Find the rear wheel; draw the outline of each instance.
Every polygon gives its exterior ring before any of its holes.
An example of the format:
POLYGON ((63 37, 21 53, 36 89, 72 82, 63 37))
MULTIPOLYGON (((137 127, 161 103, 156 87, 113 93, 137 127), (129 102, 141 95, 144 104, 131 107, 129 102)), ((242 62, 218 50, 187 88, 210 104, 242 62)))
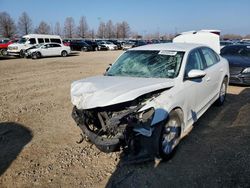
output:
POLYGON ((219 106, 223 105, 224 101, 225 101, 227 88, 227 83, 228 81, 226 77, 222 80, 224 81, 222 82, 219 94, 219 96, 215 103, 218 107, 219 106))
POLYGON ((62 57, 65 57, 69 54, 65 51, 62 51, 61 54, 62 57))
POLYGON ((172 110, 174 111, 170 112, 167 123, 163 126, 161 134, 160 145, 160 155, 162 158, 163 159, 169 159, 173 153, 180 140, 181 130, 182 123, 182 119, 180 110, 172 110))
POLYGON ((88 51, 87 47, 82 47, 81 50, 83 52, 87 52, 88 51))

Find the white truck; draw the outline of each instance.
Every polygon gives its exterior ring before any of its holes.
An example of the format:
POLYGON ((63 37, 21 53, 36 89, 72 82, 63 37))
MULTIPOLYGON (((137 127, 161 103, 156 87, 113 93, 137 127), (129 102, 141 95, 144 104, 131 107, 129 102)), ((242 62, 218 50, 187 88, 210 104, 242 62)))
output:
POLYGON ((52 42, 62 44, 62 40, 60 36, 58 35, 54 35, 36 34, 30 34, 24 36, 16 43, 14 43, 8 46, 8 51, 7 49, 8 55, 10 55, 24 57, 25 55, 25 50, 37 44, 42 43, 48 43, 52 42))

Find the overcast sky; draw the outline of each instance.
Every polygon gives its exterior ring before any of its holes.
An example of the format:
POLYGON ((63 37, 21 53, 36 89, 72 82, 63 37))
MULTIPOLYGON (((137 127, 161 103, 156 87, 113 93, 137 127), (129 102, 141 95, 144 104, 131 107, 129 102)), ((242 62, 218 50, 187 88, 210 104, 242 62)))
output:
POLYGON ((175 0, 105 0, 0 0, 0 12, 5 11, 9 13, 16 21, 22 12, 26 11, 32 19, 34 26, 38 25, 41 20, 45 21, 53 26, 58 20, 63 25, 65 18, 70 16, 74 18, 76 24, 78 24, 79 19, 82 15, 86 17, 90 29, 97 30, 100 21, 106 22, 111 19, 114 23, 124 21, 128 22, 132 31, 136 31, 140 34, 145 34, 159 32, 163 34, 168 33, 183 32, 183 31, 203 29, 218 29, 222 31, 222 34, 230 33, 243 35, 250 34, 250 0, 183 0, 181 1, 175 0))

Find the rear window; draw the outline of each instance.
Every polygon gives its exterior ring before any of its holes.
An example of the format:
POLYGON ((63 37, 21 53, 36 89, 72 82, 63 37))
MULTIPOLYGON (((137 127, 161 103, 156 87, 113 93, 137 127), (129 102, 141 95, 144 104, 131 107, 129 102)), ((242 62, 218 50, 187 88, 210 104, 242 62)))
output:
POLYGON ((51 42, 53 42, 61 44, 61 39, 59 39, 51 38, 51 40, 50 38, 51 42))
POLYGON ((217 56, 218 56, 215 52, 208 48, 202 48, 201 50, 206 62, 207 67, 213 66, 212 65, 217 63, 219 60, 217 56))

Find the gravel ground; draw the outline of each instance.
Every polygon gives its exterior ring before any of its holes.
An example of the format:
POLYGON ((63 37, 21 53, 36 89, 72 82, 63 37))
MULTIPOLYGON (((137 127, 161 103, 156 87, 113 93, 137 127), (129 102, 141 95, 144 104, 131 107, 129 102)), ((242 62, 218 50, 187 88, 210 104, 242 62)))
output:
POLYGON ((250 88, 239 86, 229 86, 228 93, 225 105, 221 107, 212 106, 195 125, 191 133, 183 139, 173 158, 166 162, 150 162, 137 165, 123 165, 119 158, 119 153, 107 154, 102 153, 89 143, 85 142, 79 144, 75 143, 80 139, 80 130, 75 124, 71 117, 72 106, 70 102, 70 85, 72 81, 94 75, 102 74, 108 65, 114 61, 122 52, 118 51, 80 53, 64 58, 60 57, 46 58, 36 60, 28 59, 0 58, 0 187, 250 187, 250 88))

